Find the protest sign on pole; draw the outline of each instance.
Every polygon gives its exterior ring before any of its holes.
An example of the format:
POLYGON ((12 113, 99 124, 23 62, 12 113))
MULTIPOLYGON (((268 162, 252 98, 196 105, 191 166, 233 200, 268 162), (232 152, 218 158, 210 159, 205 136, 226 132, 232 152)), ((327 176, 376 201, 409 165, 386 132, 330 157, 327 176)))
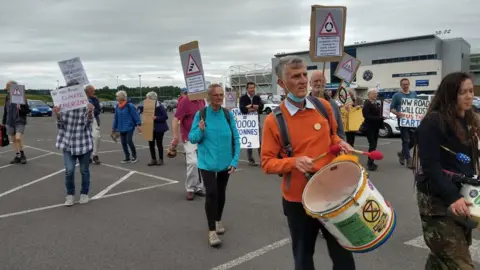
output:
POLYGON ((312 62, 339 62, 343 55, 346 25, 346 16, 347 8, 344 6, 329 6, 313 5, 311 13, 310 30, 311 30, 310 37, 310 57, 312 62))
POLYGON ((143 116, 142 123, 142 134, 146 141, 152 141, 153 139, 154 123, 153 117, 155 114, 156 105, 156 101, 154 100, 149 99, 145 99, 143 104, 144 104, 143 116))
POLYGON ((390 118, 391 105, 391 101, 384 100, 382 103, 382 116, 386 118, 390 118))
POLYGON ((16 104, 22 105, 25 104, 25 86, 23 85, 11 84, 9 89, 11 97, 11 103, 16 104))
POLYGON ((224 105, 226 109, 232 109, 237 107, 237 97, 236 92, 226 92, 225 95, 225 101, 224 105))
POLYGON ((74 85, 76 86, 67 87, 59 89, 54 90, 50 92, 55 106, 60 108, 61 112, 65 112, 79 108, 83 108, 88 106, 89 102, 82 85, 74 85))
POLYGON ((80 85, 85 86, 83 85, 88 85, 89 83, 87 76, 82 63, 79 57, 75 57, 75 58, 70 59, 58 62, 58 63, 67 85, 71 82, 75 81, 80 85))
POLYGON ((256 149, 260 148, 260 144, 259 135, 260 135, 259 128, 259 121, 258 114, 256 113, 242 114, 240 109, 236 108, 231 110, 235 118, 237 129, 239 133, 240 139, 240 144, 242 149, 256 149))
POLYGON ((204 99, 207 95, 206 89, 207 91, 205 80, 203 67, 199 48, 198 41, 192 41, 192 42, 184 44, 179 47, 181 62, 188 91, 188 98, 191 100, 195 100, 204 99))
POLYGON ((337 67, 334 73, 335 76, 341 79, 350 84, 354 79, 359 68, 361 63, 361 61, 360 61, 354 57, 348 54, 344 53, 344 54, 337 67))
POLYGON ((411 99, 403 98, 401 102, 401 113, 402 115, 400 119, 400 127, 410 127, 414 128, 418 127, 421 121, 424 117, 431 103, 427 100, 419 99, 411 99))

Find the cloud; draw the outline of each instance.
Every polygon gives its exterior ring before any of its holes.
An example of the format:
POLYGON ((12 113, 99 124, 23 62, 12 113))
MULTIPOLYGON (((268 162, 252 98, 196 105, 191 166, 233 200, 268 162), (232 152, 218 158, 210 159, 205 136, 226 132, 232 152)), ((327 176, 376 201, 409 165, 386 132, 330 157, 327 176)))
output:
MULTIPOLYGON (((106 85, 114 88, 119 83, 134 87, 139 85, 138 74, 142 75, 142 85, 184 85, 178 50, 178 45, 194 40, 199 41, 204 67, 208 80, 219 80, 229 72, 230 66, 253 63, 268 63, 275 53, 308 50, 310 6, 317 3, 312 0, 247 0, 243 1, 223 0, 184 1, 124 0, 75 0, 15 0, 2 3, 3 10, 16 11, 14 16, 0 16, 0 42, 2 49, 0 56, 0 85, 11 78, 25 84, 30 88, 54 88, 58 82, 65 84, 56 62, 75 57, 80 57, 92 83, 100 87, 106 85)), ((347 29, 347 44, 352 44, 356 41, 374 41, 434 33, 438 29, 453 29, 449 37, 464 37, 472 46, 472 51, 480 49, 480 33, 475 29, 480 23, 480 2, 476 0, 459 0, 452 6, 445 0, 425 0, 421 1, 399 0, 382 1, 378 0, 363 1, 353 0, 337 1, 329 0, 321 3, 325 5, 344 5, 348 6, 347 29)))

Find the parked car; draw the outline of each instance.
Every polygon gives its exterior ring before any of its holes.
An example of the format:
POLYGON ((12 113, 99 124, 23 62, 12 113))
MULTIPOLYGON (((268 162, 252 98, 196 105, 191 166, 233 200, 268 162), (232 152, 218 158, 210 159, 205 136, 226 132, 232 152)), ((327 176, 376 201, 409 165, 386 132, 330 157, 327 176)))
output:
POLYGON ((261 100, 264 102, 264 106, 263 113, 268 114, 269 114, 277 107, 278 107, 281 102, 270 100, 261 100))
POLYGON ((46 104, 51 108, 55 107, 54 106, 54 103, 52 102, 47 102, 46 104))
POLYGON ((101 108, 101 112, 103 113, 108 112, 114 113, 118 102, 116 101, 105 101, 100 103, 101 108))
POLYGON ((165 107, 167 112, 172 112, 176 109, 178 101, 176 100, 168 100, 168 101, 166 100, 164 104, 165 107))
POLYGON ((31 112, 30 111, 30 116, 34 117, 37 116, 52 116, 52 109, 44 102, 40 100, 32 100, 28 99, 27 102, 30 108, 31 112))

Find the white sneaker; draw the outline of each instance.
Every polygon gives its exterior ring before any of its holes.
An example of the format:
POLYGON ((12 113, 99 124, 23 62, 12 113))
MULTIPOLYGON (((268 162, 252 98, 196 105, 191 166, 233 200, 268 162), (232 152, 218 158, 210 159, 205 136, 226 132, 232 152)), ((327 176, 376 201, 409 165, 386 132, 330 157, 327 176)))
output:
POLYGON ((85 204, 89 202, 89 196, 85 194, 81 194, 80 197, 79 203, 81 204, 85 204))
POLYGON ((216 224, 216 233, 219 235, 221 235, 225 233, 225 228, 222 223, 221 221, 217 221, 216 224))
POLYGON ((74 196, 72 195, 68 195, 67 197, 66 195, 66 200, 64 204, 66 206, 70 206, 74 205, 74 196))
POLYGON ((218 237, 217 233, 214 231, 210 231, 209 234, 209 242, 210 246, 215 247, 219 246, 221 244, 221 240, 218 237))

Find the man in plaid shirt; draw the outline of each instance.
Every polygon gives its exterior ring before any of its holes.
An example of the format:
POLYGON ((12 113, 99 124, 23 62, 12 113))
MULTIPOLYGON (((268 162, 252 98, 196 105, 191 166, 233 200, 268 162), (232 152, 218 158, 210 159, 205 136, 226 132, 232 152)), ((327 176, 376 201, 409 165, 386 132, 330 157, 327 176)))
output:
POLYGON ((74 180, 76 161, 78 159, 80 167, 80 172, 82 176, 81 190, 79 203, 82 204, 88 203, 89 199, 88 195, 90 183, 89 161, 93 148, 92 123, 93 119, 93 112, 94 106, 89 103, 87 107, 76 109, 62 113, 60 113, 60 108, 54 106, 53 110, 57 118, 57 126, 59 131, 56 142, 56 147, 63 152, 65 168, 65 182, 67 193, 65 205, 70 206, 74 205, 75 187, 74 180))

